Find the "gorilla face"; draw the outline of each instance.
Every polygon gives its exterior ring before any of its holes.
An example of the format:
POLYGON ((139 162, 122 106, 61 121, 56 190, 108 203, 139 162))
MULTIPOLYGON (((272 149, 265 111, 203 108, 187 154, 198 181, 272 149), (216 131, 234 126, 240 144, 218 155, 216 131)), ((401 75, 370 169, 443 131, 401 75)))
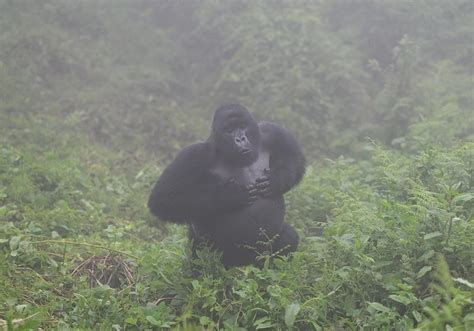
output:
POLYGON ((222 160, 233 165, 242 166, 248 165, 254 162, 258 156, 258 148, 260 141, 260 135, 257 123, 247 109, 239 105, 226 105, 219 108, 214 115, 212 130, 212 139, 216 152, 222 160))

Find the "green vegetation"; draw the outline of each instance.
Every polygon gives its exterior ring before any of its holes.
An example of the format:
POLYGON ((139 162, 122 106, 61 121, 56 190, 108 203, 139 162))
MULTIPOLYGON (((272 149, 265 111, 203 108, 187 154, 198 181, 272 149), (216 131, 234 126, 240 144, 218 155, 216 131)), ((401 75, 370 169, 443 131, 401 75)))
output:
POLYGON ((298 330, 474 330, 474 123, 473 64, 474 6, 470 0, 280 1, 71 1, 61 0, 27 1, 0 0, 0 329, 57 329, 298 330), (287 195, 287 220, 296 226, 302 240, 298 250, 290 260, 275 260, 263 255, 264 267, 222 268, 215 253, 202 251, 203 259, 191 261, 184 227, 160 223, 145 209, 148 194, 159 173, 181 147, 206 137, 212 113, 220 103, 236 100, 247 106, 260 119, 276 120, 298 135, 310 162, 304 182, 287 195), (199 264, 204 274, 193 279, 192 264, 199 264))

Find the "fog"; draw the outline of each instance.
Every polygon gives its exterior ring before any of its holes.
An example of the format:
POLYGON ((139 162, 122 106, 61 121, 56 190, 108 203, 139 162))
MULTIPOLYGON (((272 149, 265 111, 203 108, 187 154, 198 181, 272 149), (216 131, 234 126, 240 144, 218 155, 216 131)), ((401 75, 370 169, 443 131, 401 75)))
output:
POLYGON ((472 4, 468 1, 295 1, 265 1, 261 2, 237 1, 215 2, 175 1, 1 1, 1 30, 2 96, 4 100, 24 97, 23 111, 60 116, 73 127, 94 139, 123 148, 140 146, 154 152, 173 153, 178 147, 206 137, 212 112, 222 103, 237 102, 243 104, 259 118, 279 122, 298 133, 312 157, 341 155, 358 151, 358 143, 370 136, 388 145, 407 134, 410 125, 431 114, 433 102, 442 94, 451 93, 455 79, 460 86, 454 93, 462 106, 471 107, 470 85, 462 86, 472 72, 472 4))

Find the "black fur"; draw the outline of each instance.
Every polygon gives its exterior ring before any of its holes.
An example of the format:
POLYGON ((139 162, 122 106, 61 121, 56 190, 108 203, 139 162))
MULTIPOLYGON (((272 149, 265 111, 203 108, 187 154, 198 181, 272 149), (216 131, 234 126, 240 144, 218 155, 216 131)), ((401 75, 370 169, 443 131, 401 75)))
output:
POLYGON ((283 195, 299 182, 304 175, 305 165, 305 158, 295 138, 286 130, 275 124, 267 122, 257 123, 244 107, 235 104, 219 107, 214 116, 211 135, 206 142, 194 144, 183 149, 174 160, 164 171, 151 192, 148 205, 153 214, 164 220, 189 224, 189 235, 195 249, 204 243, 223 252, 223 262, 225 266, 245 265, 255 263, 255 259, 261 251, 271 249, 271 253, 286 254, 295 250, 298 244, 298 235, 292 227, 284 222, 285 206, 283 195))

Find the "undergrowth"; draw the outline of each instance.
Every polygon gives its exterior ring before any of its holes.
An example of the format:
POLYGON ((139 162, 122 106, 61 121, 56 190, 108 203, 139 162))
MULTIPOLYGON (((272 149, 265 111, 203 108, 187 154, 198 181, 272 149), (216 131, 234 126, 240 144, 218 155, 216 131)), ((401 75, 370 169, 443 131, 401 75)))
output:
POLYGON ((78 144, 74 151, 63 149, 37 155, 30 146, 3 146, 0 152, 0 305, 0 314, 7 325, 26 329, 38 327, 48 328, 162 329, 316 329, 469 329, 474 327, 473 284, 474 240, 472 174, 472 143, 465 143, 452 150, 432 148, 411 156, 388 151, 370 142, 368 146, 371 157, 364 161, 341 158, 311 165, 302 184, 287 197, 288 221, 296 225, 302 239, 299 249, 290 259, 266 259, 263 268, 244 267, 225 270, 213 252, 201 252, 201 259, 191 260, 185 230, 179 226, 164 226, 151 218, 145 207, 146 197, 158 169, 146 162, 128 163, 100 148, 78 144), (130 274, 129 278, 118 275, 110 281, 120 265, 108 256, 118 256, 130 274), (81 264, 90 266, 87 272, 77 272, 81 264), (202 274, 192 277, 196 265, 202 274))

